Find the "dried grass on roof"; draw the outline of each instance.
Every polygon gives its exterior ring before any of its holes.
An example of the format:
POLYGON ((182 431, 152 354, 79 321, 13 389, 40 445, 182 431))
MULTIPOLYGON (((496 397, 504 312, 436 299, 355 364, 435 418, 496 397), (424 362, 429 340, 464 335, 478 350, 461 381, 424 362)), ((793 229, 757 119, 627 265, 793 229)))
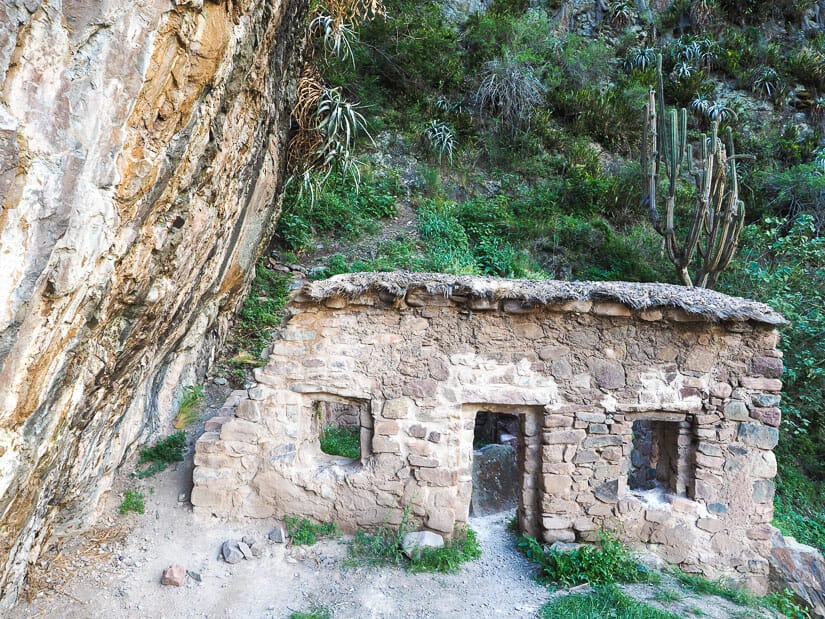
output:
POLYGON ((400 299, 412 290, 424 290, 429 294, 449 297, 484 298, 492 300, 517 300, 527 305, 545 305, 576 301, 610 301, 620 303, 634 310, 643 310, 661 308, 677 308, 712 322, 727 321, 752 321, 773 325, 786 324, 783 316, 765 304, 704 289, 656 283, 597 282, 547 280, 515 280, 490 277, 419 273, 398 271, 385 273, 354 273, 335 276, 326 280, 309 283, 302 290, 312 299, 318 301, 337 296, 353 298, 369 292, 387 295, 400 299))

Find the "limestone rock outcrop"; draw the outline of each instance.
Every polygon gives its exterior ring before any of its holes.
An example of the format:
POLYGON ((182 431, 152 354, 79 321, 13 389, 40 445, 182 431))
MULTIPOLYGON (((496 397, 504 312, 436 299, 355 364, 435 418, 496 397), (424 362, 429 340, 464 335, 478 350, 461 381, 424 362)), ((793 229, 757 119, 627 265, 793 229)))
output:
POLYGON ((0 612, 15 600, 27 567, 49 535, 87 526, 117 467, 135 446, 163 427, 174 414, 177 389, 204 368, 246 288, 263 239, 278 212, 285 140, 300 61, 307 0, 136 0, 129 2, 78 0, 10 0, 0 4, 0 498, 0 612))

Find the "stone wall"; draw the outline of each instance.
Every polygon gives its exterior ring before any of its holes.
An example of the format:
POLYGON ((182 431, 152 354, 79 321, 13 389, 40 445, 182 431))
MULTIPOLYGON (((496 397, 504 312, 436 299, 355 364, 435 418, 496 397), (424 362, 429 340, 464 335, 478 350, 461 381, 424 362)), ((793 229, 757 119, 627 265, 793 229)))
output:
POLYGON ((244 293, 263 238, 277 213, 284 147, 302 43, 307 0, 62 0, 10 0, 0 3, 0 445, 0 613, 15 598, 24 572, 50 534, 86 527, 115 470, 135 445, 146 441, 173 417, 182 385, 194 383, 226 330, 228 319, 244 293))
POLYGON ((774 326, 751 320, 714 322, 679 309, 655 308, 636 310, 617 302, 579 300, 537 305, 429 293, 421 286, 393 298, 371 290, 353 298, 335 296, 318 300, 300 292, 291 304, 291 314, 272 345, 268 365, 256 371, 257 386, 234 395, 223 414, 197 442, 192 502, 200 515, 265 518, 299 514, 353 528, 398 523, 406 506, 421 525, 447 535, 467 521, 472 487, 473 427, 479 410, 515 414, 520 418, 521 528, 548 541, 596 540, 601 529, 612 529, 630 543, 645 546, 688 571, 733 578, 760 592, 766 591, 776 462, 772 451, 778 437, 781 360, 774 326), (361 420, 362 454, 356 462, 325 454, 320 451, 317 401, 367 402, 361 420), (672 465, 657 473, 666 489, 638 490, 628 487, 634 422, 646 421, 658 460, 672 465))

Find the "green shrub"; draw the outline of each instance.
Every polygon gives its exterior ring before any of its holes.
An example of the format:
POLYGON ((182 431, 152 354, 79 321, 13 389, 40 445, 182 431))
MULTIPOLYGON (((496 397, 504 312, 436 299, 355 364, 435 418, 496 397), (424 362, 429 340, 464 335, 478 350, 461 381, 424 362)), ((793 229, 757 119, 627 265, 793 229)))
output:
POLYGON ((455 530, 452 541, 441 548, 435 549, 426 549, 417 557, 411 559, 408 565, 409 571, 419 572, 454 573, 458 571, 462 563, 476 559, 481 556, 481 548, 478 543, 476 534, 470 527, 455 530))
POLYGON ((313 545, 321 538, 335 536, 337 533, 337 525, 334 523, 313 523, 311 520, 297 516, 292 516, 286 515, 284 520, 291 542, 295 545, 313 545))
POLYGON ((140 449, 139 453, 140 455, 138 465, 149 465, 142 470, 138 470, 136 474, 137 478, 144 478, 153 476, 157 473, 166 469, 169 464, 182 461, 184 460, 184 452, 186 445, 186 436, 185 432, 181 430, 155 442, 151 447, 145 447, 140 449))
POLYGON ((793 592, 789 589, 785 589, 781 592, 774 592, 768 595, 766 599, 767 605, 780 613, 788 619, 811 619, 811 614, 806 608, 798 603, 793 592))
POLYGON ((533 537, 525 534, 519 538, 518 545, 528 558, 540 566, 542 581, 567 587, 584 583, 595 585, 610 584, 620 582, 656 582, 656 575, 638 562, 624 545, 611 533, 603 532, 600 536, 600 546, 582 545, 573 550, 565 551, 547 549, 533 537))
POLYGON ((635 599, 622 592, 618 587, 612 584, 596 586, 592 593, 564 595, 556 597, 545 605, 540 612, 540 618, 545 619, 599 619, 607 617, 613 617, 619 619, 678 619, 678 615, 667 613, 635 599))
POLYGON ((262 364, 261 353, 271 340, 271 333, 281 322, 284 316, 283 309, 289 297, 289 288, 291 277, 268 268, 264 258, 256 264, 254 278, 232 333, 230 346, 238 351, 246 351, 251 357, 244 362, 255 365, 262 364))
POLYGON ((356 426, 350 427, 344 427, 326 426, 323 430, 320 440, 321 450, 327 454, 340 456, 353 459, 357 459, 361 457, 360 443, 360 428, 356 426))
POLYGON ((124 498, 119 508, 120 515, 124 515, 133 512, 140 514, 144 514, 145 510, 145 495, 141 492, 133 490, 127 490, 125 493, 124 498))

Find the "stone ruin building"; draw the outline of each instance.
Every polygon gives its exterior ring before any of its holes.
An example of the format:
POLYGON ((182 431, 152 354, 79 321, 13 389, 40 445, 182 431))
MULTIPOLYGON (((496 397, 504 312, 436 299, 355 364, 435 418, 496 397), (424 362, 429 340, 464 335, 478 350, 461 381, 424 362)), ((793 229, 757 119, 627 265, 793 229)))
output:
POLYGON ((613 530, 631 546, 643 546, 687 571, 731 578, 762 594, 767 591, 776 466, 782 363, 776 328, 784 319, 764 305, 705 290, 653 284, 520 281, 424 274, 350 274, 304 285, 293 295, 286 320, 271 347, 267 366, 256 370, 257 386, 234 394, 197 443, 192 501, 196 512, 205 516, 270 518, 293 514, 339 523, 345 530, 400 523, 406 506, 417 524, 447 536, 468 521, 473 492, 473 444, 477 427, 500 421, 516 448, 518 520, 522 530, 547 542, 596 540, 601 529, 613 530), (349 459, 322 453, 318 437, 326 423, 354 427, 360 433, 360 458, 349 459))

